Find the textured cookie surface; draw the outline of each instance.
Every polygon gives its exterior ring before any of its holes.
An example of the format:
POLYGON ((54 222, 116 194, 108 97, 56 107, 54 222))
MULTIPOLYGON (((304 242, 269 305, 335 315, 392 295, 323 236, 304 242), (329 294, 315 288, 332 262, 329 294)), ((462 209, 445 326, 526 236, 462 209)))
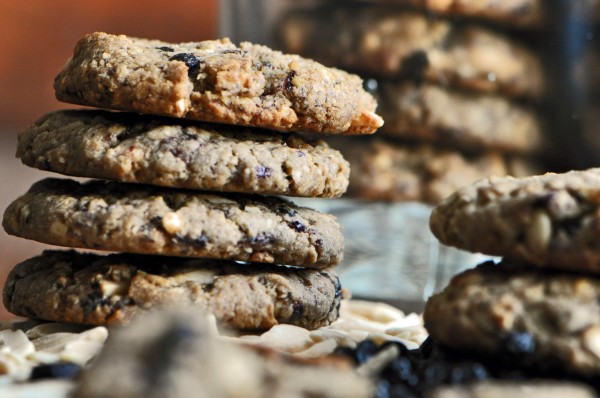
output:
POLYGON ((598 233, 600 201, 600 169, 589 170, 520 178, 494 178, 483 180, 461 189, 443 201, 432 213, 430 220, 431 230, 442 243, 466 250, 493 255, 519 258, 536 265, 600 272, 600 237, 598 233))
POLYGON ((513 103, 502 97, 491 95, 475 95, 463 92, 449 91, 437 86, 427 84, 420 86, 408 83, 395 83, 380 83, 379 96, 381 111, 387 121, 381 131, 386 134, 436 142, 442 142, 463 148, 482 150, 483 149, 516 152, 538 152, 543 145, 540 120, 532 109, 513 103))
POLYGON ((372 386, 368 377, 356 374, 347 366, 322 366, 314 361, 294 359, 270 349, 257 349, 218 338, 203 316, 198 316, 198 311, 191 307, 152 312, 136 319, 128 327, 116 329, 94 364, 84 370, 71 397, 77 398, 133 398, 184 397, 205 398, 211 397, 228 398, 304 398, 317 397, 340 398, 371 398, 372 386))
POLYGON ((543 91, 543 72, 540 61, 535 53, 509 37, 481 27, 453 24, 449 21, 431 18, 424 14, 375 5, 357 8, 356 4, 342 5, 337 4, 306 11, 292 10, 280 24, 281 38, 284 47, 289 51, 311 57, 325 64, 346 68, 368 76, 391 77, 430 81, 442 86, 456 86, 486 92, 498 92, 510 95, 539 98, 543 91), (362 17, 356 18, 357 12, 362 17))
POLYGON ((263 46, 243 43, 238 47, 227 39, 179 44, 100 33, 86 35, 77 45, 73 55, 56 78, 54 86, 57 98, 62 101, 85 105, 213 122, 270 128, 276 130, 358 134, 373 133, 383 122, 375 113, 376 101, 363 89, 360 77, 332 68, 327 68, 313 61, 271 50, 263 46))
POLYGON ((340 149, 351 163, 352 171, 348 195, 371 200, 404 201, 419 201, 436 204, 460 188, 486 177, 512 175, 516 172, 528 172, 526 165, 520 168, 512 167, 512 160, 493 152, 470 156, 451 149, 438 148, 425 144, 397 143, 381 139, 367 140, 355 138, 351 140, 331 140, 331 145, 340 149))
POLYGON ((194 304, 203 310, 214 315, 220 323, 235 329, 267 329, 279 323, 293 324, 313 329, 329 324, 338 317, 341 288, 336 275, 325 271, 260 264, 242 265, 234 262, 125 254, 100 255, 78 253, 74 251, 46 251, 41 255, 22 262, 11 272, 4 289, 4 302, 8 310, 18 315, 52 321, 102 325, 120 324, 129 322, 135 314, 151 308, 194 304))
POLYGON ((249 196, 204 193, 113 182, 94 181, 84 184, 68 180, 48 179, 35 183, 27 193, 14 201, 5 212, 3 224, 6 231, 11 234, 55 245, 148 254, 217 258, 294 265, 321 268, 338 263, 342 256, 344 243, 341 228, 333 216, 297 206, 288 201, 274 197, 249 196))
POLYGON ((543 370, 597 376, 600 372, 600 279, 591 275, 541 269, 506 261, 499 264, 488 262, 455 277, 443 292, 430 298, 424 312, 425 326, 432 337, 447 346, 481 355, 499 356, 513 355, 515 368, 530 366, 543 370))
POLYGON ((424 9, 436 14, 464 17, 473 17, 479 19, 485 19, 502 24, 516 26, 529 27, 538 25, 542 22, 543 12, 543 2, 539 0, 505 0, 501 1, 493 0, 392 0, 397 4, 405 4, 424 9))
POLYGON ((275 134, 261 130, 223 125, 195 124, 164 118, 146 118, 130 114, 96 111, 60 111, 45 115, 20 134, 17 155, 26 165, 63 174, 192 189, 319 197, 336 197, 344 193, 348 185, 349 167, 339 152, 330 148, 322 141, 311 142, 296 135, 275 134))

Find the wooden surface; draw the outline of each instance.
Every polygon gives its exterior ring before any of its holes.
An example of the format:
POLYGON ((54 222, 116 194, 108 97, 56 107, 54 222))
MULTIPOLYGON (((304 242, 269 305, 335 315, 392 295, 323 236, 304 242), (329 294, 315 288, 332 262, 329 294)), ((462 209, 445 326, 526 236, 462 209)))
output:
MULTIPOLYGON (((71 54, 77 41, 87 33, 97 31, 160 39, 168 41, 198 41, 217 37, 217 0, 174 0, 170 1, 154 0, 40 0, 20 2, 0 0, 0 55, 0 185, 0 208, 1 212, 17 196, 25 192, 33 182, 50 174, 30 169, 22 165, 14 156, 16 145, 16 133, 48 111, 73 107, 55 101, 52 86, 54 77, 71 54)), ((2 230, 0 234, 0 287, 4 283, 7 272, 18 262, 38 254, 48 246, 9 236, 2 230)), ((9 316, 0 303, 0 320, 9 316)))

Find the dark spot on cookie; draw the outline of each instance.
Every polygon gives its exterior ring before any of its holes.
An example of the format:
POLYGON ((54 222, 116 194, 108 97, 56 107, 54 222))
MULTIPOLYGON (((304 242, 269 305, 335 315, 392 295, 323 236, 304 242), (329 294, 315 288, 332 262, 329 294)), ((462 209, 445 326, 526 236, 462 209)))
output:
POLYGON ((293 312, 292 313, 289 319, 289 322, 292 323, 298 321, 303 314, 304 312, 304 305, 300 302, 295 301, 292 305, 293 312))
POLYGON ((146 126, 139 124, 134 125, 126 127, 123 132, 119 133, 116 137, 117 140, 121 142, 130 139, 132 139, 138 136, 145 134, 149 128, 152 128, 152 126, 146 126))
POLYGON ((95 289, 94 285, 92 285, 93 289, 91 293, 90 293, 82 300, 81 305, 84 312, 86 318, 99 307, 105 306, 111 303, 109 301, 107 298, 103 297, 102 293, 99 289, 99 284, 98 286, 98 290, 95 289))
POLYGON ((294 77, 296 76, 296 72, 292 70, 287 75, 284 81, 284 88, 286 91, 290 91, 294 88, 293 81, 294 77))
POLYGON ((230 50, 225 50, 220 53, 222 54, 240 54, 242 53, 240 49, 228 49, 230 50))
POLYGON ((46 364, 38 365, 34 367, 31 371, 30 379, 35 380, 51 378, 58 379, 69 379, 73 378, 80 372, 81 368, 80 366, 74 363, 68 362, 61 362, 63 363, 46 364))
POLYGON ((298 156, 300 157, 304 157, 305 155, 306 154, 302 151, 298 151, 298 156))
POLYGON ((280 205, 276 207, 276 211, 280 214, 286 215, 290 217, 292 217, 298 214, 298 213, 295 209, 282 205, 280 205))
POLYGON ((559 225, 558 228, 559 230, 563 230, 567 235, 572 237, 576 235, 581 229, 581 225, 582 219, 580 218, 571 218, 569 219, 561 220, 559 225))
POLYGON ((172 52, 176 51, 172 48, 167 46, 162 46, 160 47, 154 47, 157 49, 161 51, 168 52, 172 52))
POLYGON ((503 345, 504 349, 503 351, 510 361, 511 358, 522 360, 535 351, 536 347, 534 336, 527 332, 514 331, 507 334, 503 339, 503 345))
POLYGON ((288 222, 288 226, 298 232, 305 232, 306 230, 306 226, 302 223, 300 221, 294 220, 295 221, 288 222))
POLYGON ((184 139, 189 140, 196 140, 198 139, 198 135, 191 132, 190 132, 188 128, 184 128, 182 131, 182 136, 183 134, 184 139))
POLYGON ((323 240, 321 239, 317 239, 315 242, 315 246, 318 247, 322 247, 323 243, 323 240))
POLYGON ((554 195, 555 194, 552 193, 545 195, 535 199, 532 204, 532 208, 537 209, 542 209, 547 208, 554 195))
POLYGON ((272 169, 268 167, 261 165, 260 165, 256 167, 257 176, 260 178, 264 178, 269 177, 272 175, 272 169))
POLYGON ((179 235, 175 237, 175 238, 177 242, 186 245, 188 245, 196 249, 200 250, 205 249, 208 243, 208 239, 204 236, 201 236, 193 238, 186 236, 179 236, 179 235))
POLYGON ((169 58, 169 61, 180 61, 185 63, 188 68, 188 76, 191 78, 197 76, 201 62, 194 54, 190 53, 178 53, 169 58))
POLYGON ((404 59, 401 66, 401 72, 404 77, 414 80, 418 81, 422 81, 424 77, 425 72, 429 66, 429 61, 427 55, 424 51, 416 51, 404 59))
POLYGON ((273 242, 275 239, 274 235, 271 234, 266 232, 261 232, 251 239, 251 244, 258 245, 267 245, 273 242))

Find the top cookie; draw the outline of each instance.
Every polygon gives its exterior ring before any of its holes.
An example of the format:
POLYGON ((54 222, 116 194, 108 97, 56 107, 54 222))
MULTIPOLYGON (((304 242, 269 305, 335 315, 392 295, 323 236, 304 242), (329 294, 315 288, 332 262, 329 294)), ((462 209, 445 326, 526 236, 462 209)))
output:
POLYGON ((269 131, 233 126, 190 122, 166 118, 140 116, 135 114, 120 112, 74 110, 53 112, 39 119, 20 135, 17 154, 24 164, 44 170, 70 175, 193 189, 295 196, 324 197, 336 197, 344 193, 348 184, 349 166, 340 153, 321 140, 308 140, 296 134, 275 134, 269 131))
POLYGON ((442 243, 463 249, 493 255, 514 257, 536 265, 552 267, 600 272, 600 236, 597 229, 600 224, 600 167, 583 171, 573 171, 562 174, 550 174, 516 179, 510 177, 485 179, 454 193, 433 210, 430 221, 431 230, 442 243))
POLYGON ((94 33, 86 36, 77 44, 74 54, 55 79, 54 88, 59 100, 78 104, 197 120, 261 127, 282 131, 305 131, 340 134, 371 134, 384 123, 375 112, 376 100, 362 88, 360 77, 332 68, 327 68, 311 60, 303 59, 295 55, 286 55, 263 46, 243 43, 238 47, 226 39, 175 44, 160 41, 111 35, 106 33, 94 33))
POLYGON ((327 65, 334 65, 373 76, 427 80, 443 86, 461 87, 484 92, 496 92, 509 95, 539 98, 543 91, 543 70, 538 56, 531 50, 508 36, 483 27, 455 24, 445 20, 432 19, 422 13, 381 6, 361 6, 358 10, 356 4, 335 4, 310 10, 293 10, 280 24, 280 36, 285 48, 289 51, 313 58, 327 65), (355 17, 360 12, 360 19, 355 17))

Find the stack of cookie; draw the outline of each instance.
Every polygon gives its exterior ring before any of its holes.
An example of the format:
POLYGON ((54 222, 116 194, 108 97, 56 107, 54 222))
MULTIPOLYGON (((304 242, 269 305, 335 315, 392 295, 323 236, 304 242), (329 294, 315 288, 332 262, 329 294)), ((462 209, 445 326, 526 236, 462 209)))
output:
POLYGON ((382 123, 372 96, 363 90, 360 78, 293 55, 285 55, 262 46, 245 43, 238 47, 226 40, 176 44, 94 32, 82 39, 54 83, 59 100, 122 111, 76 110, 53 112, 39 119, 19 136, 18 155, 26 165, 67 175, 103 179, 83 183, 62 179, 47 179, 37 183, 5 210, 3 227, 10 234, 55 245, 122 252, 106 256, 72 251, 50 251, 20 264, 9 275, 4 291, 4 304, 14 314, 48 320, 89 324, 117 324, 126 322, 138 311, 157 306, 191 303, 210 311, 220 323, 238 329, 265 329, 282 322, 314 329, 328 324, 337 318, 341 292, 337 275, 326 269, 340 262, 343 249, 343 234, 334 217, 294 205, 289 200, 257 194, 321 197, 339 197, 348 185, 349 166, 340 154, 323 143, 284 132, 299 131, 340 134, 365 134, 374 132, 382 123))
POLYGON ((516 1, 503 6, 495 2, 478 2, 470 7, 460 2, 427 2, 406 0, 391 2, 326 2, 313 8, 294 10, 283 18, 278 28, 283 48, 315 59, 325 64, 343 67, 361 74, 365 79, 366 87, 377 95, 381 112, 387 122, 381 131, 384 137, 364 140, 359 147, 353 141, 331 144, 342 149, 355 171, 351 176, 350 193, 361 198, 394 201, 412 200, 437 203, 460 187, 490 175, 521 175, 535 173, 535 168, 524 160, 542 149, 541 126, 534 104, 543 96, 543 70, 538 55, 524 44, 509 26, 512 18, 517 25, 536 26, 539 22, 539 6, 528 9, 515 8, 516 1), (459 22, 447 18, 449 13, 465 17, 459 22), (497 22, 494 27, 482 26, 481 19, 497 22), (504 31, 499 26, 500 22, 506 24, 504 31), (431 9, 422 7, 426 3, 430 3, 431 9), (528 15, 517 19, 519 13, 528 15))
POLYGON ((600 224, 600 168, 561 174, 550 174, 519 179, 501 178, 483 180, 452 195, 433 211, 431 218, 431 230, 442 242, 463 249, 504 257, 500 263, 488 262, 455 277, 443 292, 430 298, 424 313, 425 324, 431 336, 442 344, 465 354, 508 360, 509 369, 524 368, 542 376, 557 375, 562 378, 568 375, 593 381, 600 375, 600 236, 597 229, 600 224))

